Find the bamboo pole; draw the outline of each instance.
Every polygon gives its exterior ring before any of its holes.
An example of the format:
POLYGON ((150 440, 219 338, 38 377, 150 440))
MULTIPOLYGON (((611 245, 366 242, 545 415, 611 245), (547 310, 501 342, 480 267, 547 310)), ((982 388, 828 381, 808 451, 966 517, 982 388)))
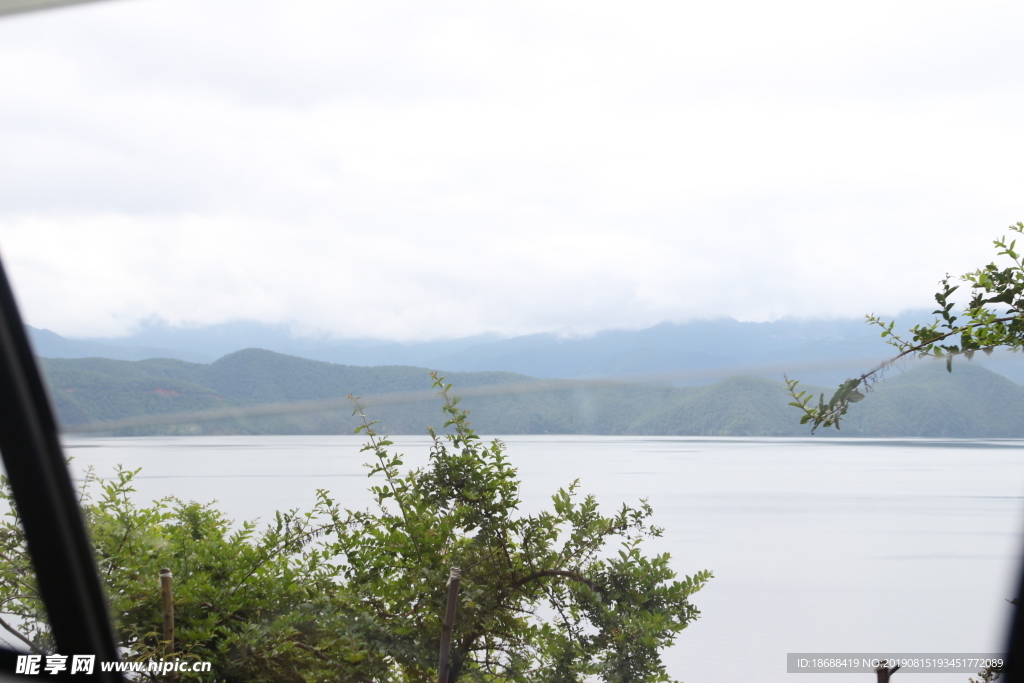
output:
POLYGON ((888 667, 888 661, 883 660, 879 666, 875 670, 877 678, 877 683, 889 683, 891 675, 901 667, 897 665, 891 668, 888 667))
POLYGON ((439 657, 438 683, 449 683, 450 661, 450 652, 457 602, 461 572, 460 568, 452 567, 447 584, 448 588, 448 595, 443 627, 439 657))
POLYGON ((175 648, 174 637, 174 613, 173 590, 173 578, 171 570, 167 568, 160 569, 160 586, 162 597, 163 623, 163 640, 165 641, 168 655, 169 658, 173 658, 175 648))

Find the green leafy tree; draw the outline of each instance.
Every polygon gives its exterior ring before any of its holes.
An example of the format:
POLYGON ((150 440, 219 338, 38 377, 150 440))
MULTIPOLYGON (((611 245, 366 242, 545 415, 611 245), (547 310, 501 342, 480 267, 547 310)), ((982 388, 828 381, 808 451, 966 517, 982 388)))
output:
POLYGON ((435 376, 435 385, 443 392, 446 434, 429 431, 433 440, 428 467, 401 475, 402 457, 386 450, 393 444, 375 433, 372 424, 357 410, 370 441, 365 448, 377 458, 371 473, 383 473, 386 483, 373 488, 378 509, 350 514, 334 548, 345 559, 344 572, 348 587, 370 606, 375 617, 393 637, 387 649, 408 681, 435 681, 445 595, 443 580, 452 566, 462 568, 462 590, 452 654, 450 680, 577 681, 596 676, 605 681, 668 681, 659 653, 698 613, 688 598, 712 576, 706 571, 676 581, 667 553, 649 558, 640 551, 643 538, 661 535, 661 529, 648 524, 652 511, 645 501, 638 507, 623 506, 614 516, 602 516, 593 496, 578 497, 578 481, 553 496, 553 511, 518 516, 519 482, 500 441, 482 443, 443 381, 435 376), (605 548, 611 540, 619 541, 614 553, 605 548))
MULTIPOLYGON (((387 680, 387 660, 376 657, 357 603, 338 580, 340 569, 332 560, 322 539, 340 523, 340 511, 323 491, 311 511, 276 513, 274 522, 260 533, 252 522, 236 528, 213 506, 167 498, 141 508, 132 501, 133 479, 139 472, 119 469, 113 481, 103 482, 89 474, 83 484, 83 509, 116 629, 116 638, 127 660, 143 662, 169 656, 213 663, 213 673, 180 673, 180 680, 269 682, 319 680, 387 680), (164 566, 172 568, 175 579, 175 653, 162 639, 162 608, 157 576, 164 566), (94 502, 89 495, 97 488, 99 495, 94 502)), ((0 495, 12 504, 8 519, 0 524, 3 581, 0 585, 0 604, 6 629, 38 654, 53 650, 10 490, 4 479, 0 495)))
MULTIPOLYGON (((312 511, 279 513, 263 532, 250 522, 236 528, 215 507, 169 498, 141 507, 132 502, 134 471, 121 470, 107 483, 88 475, 82 486, 83 507, 125 658, 144 661, 169 655, 213 663, 213 674, 180 674, 180 681, 362 681, 415 682, 435 680, 447 578, 452 565, 462 568, 462 588, 452 651, 451 681, 668 681, 659 653, 699 613, 688 600, 712 575, 704 571, 677 581, 666 554, 649 557, 641 552, 642 540, 662 532, 648 523, 653 510, 645 502, 604 517, 592 496, 579 497, 577 481, 553 496, 553 510, 520 516, 519 482, 500 441, 485 443, 470 429, 467 416, 439 377, 434 380, 444 399, 447 434, 434 433, 428 466, 411 472, 358 408, 372 461, 374 509, 343 511, 326 491, 319 491, 312 511), (166 565, 175 575, 175 652, 161 638, 162 613, 156 576, 166 565)), ((10 489, 3 480, 0 492, 11 510, 0 526, 0 624, 38 653, 52 649, 10 489)))
MULTIPOLYGON (((799 381, 786 379, 793 406, 802 411, 801 424, 810 424, 813 431, 820 427, 838 427, 852 404, 860 401, 885 372, 902 359, 921 357, 943 358, 950 373, 954 357, 963 355, 969 360, 978 351, 989 354, 997 347, 1019 352, 1024 346, 1024 254, 1018 251, 1015 239, 1005 237, 993 241, 999 256, 1008 258, 1009 264, 998 265, 994 262, 956 278, 947 275, 940 283, 940 290, 934 296, 939 307, 933 312, 937 316, 930 324, 915 325, 905 336, 895 332, 895 323, 873 315, 866 316, 867 322, 882 328, 881 336, 898 351, 896 355, 861 375, 843 382, 828 402, 822 393, 815 405, 814 396, 798 389, 799 381), (955 305, 952 297, 964 282, 973 290, 970 301, 959 315, 953 313, 955 305)), ((1009 226, 1011 232, 1024 234, 1024 222, 1009 226)))

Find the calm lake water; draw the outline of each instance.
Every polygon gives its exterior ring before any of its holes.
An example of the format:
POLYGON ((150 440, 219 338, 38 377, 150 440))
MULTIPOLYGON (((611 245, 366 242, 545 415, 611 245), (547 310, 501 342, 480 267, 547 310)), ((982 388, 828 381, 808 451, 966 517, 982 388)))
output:
MULTIPOLYGON (((607 513, 620 504, 648 497, 666 534, 648 549, 669 552, 680 575, 711 568, 716 576, 693 600, 703 614, 665 655, 671 675, 688 683, 779 681, 794 683, 874 681, 874 674, 786 674, 786 652, 904 652, 955 653, 1000 651, 1024 535, 1024 441, 993 441, 579 437, 575 436, 516 436, 503 438, 521 477, 525 511, 540 509, 557 489, 579 477, 583 493, 594 493, 607 513)), ((270 518, 276 508, 309 507, 317 488, 330 489, 345 507, 360 508, 370 504, 361 436, 78 438, 66 440, 77 473, 91 464, 100 475, 109 475, 116 464, 142 468, 137 493, 144 500, 170 495, 201 501, 216 500, 234 519, 270 518)), ((426 461, 427 438, 393 437, 411 467, 426 461)), ((967 681, 968 674, 906 675, 917 681, 967 681)))

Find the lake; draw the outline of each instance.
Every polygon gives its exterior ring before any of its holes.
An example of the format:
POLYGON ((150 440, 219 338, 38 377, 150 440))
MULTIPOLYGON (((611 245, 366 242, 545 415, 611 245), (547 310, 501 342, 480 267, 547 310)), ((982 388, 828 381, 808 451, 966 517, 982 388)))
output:
MULTIPOLYGON (((579 477, 582 492, 595 494, 606 513, 622 503, 648 498, 665 536, 648 545, 649 551, 669 551, 680 575, 711 568, 716 577, 692 599, 703 614, 665 655, 671 675, 688 683, 771 681, 874 681, 874 674, 786 674, 787 652, 834 652, 983 653, 1000 652, 1024 537, 1024 441, 981 441, 544 436, 505 436, 510 459, 522 478, 523 510, 539 510, 556 490, 579 477)), ((274 509, 311 506, 316 488, 328 488, 346 508, 366 507, 370 502, 360 436, 69 438, 64 440, 77 474, 87 466, 108 477, 116 464, 144 468, 136 484, 143 500, 170 495, 201 501, 216 500, 233 519, 271 518, 274 509)), ((409 466, 426 462, 427 438, 393 437, 409 466)), ((916 680, 965 682, 970 674, 941 674, 916 680)))

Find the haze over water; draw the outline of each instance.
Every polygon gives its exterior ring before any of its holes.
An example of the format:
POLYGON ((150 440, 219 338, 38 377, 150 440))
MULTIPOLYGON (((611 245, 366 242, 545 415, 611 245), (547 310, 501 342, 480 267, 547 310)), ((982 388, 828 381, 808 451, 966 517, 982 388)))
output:
MULTIPOLYGON (((521 476, 524 513, 550 506, 550 495, 579 477, 583 494, 594 493, 607 514, 622 503, 648 497, 665 536, 649 544, 648 551, 669 551, 680 575, 711 568, 716 576, 693 600, 703 613, 666 654, 670 674, 688 683, 766 681, 866 681, 874 675, 786 674, 786 652, 831 652, 984 653, 1000 651, 1024 535, 1024 441, 985 441, 535 436, 506 437, 509 458, 521 476)), ((311 506, 316 488, 328 488, 346 508, 370 505, 361 436, 225 437, 74 438, 65 440, 77 474, 91 464, 101 476, 109 476, 116 464, 144 468, 137 481, 139 503, 167 495, 202 501, 214 500, 232 519, 270 518, 275 509, 311 506)), ((426 462, 426 437, 394 437, 411 467, 426 462)), ((927 675, 927 681, 966 681, 969 674, 927 675)))

